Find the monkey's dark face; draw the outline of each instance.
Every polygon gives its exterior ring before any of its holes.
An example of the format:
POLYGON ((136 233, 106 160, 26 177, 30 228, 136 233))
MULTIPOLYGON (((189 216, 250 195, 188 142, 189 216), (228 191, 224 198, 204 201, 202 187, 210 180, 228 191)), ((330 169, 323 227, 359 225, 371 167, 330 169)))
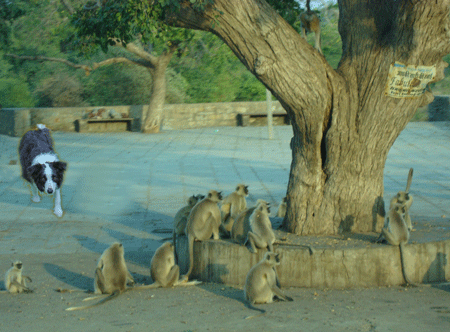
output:
POLYGON ((410 200, 410 196, 409 193, 401 192, 400 191, 397 195, 397 203, 402 204, 403 204, 409 201, 410 200))
POLYGON ((18 261, 17 261, 13 263, 12 262, 12 266, 16 268, 17 269, 21 270, 22 268, 22 262, 18 261))
POLYGON ((218 192, 217 194, 218 200, 222 200, 223 199, 222 192, 218 192))
POLYGON ((245 186, 244 189, 245 196, 246 195, 250 194, 249 193, 248 188, 248 186, 245 186))

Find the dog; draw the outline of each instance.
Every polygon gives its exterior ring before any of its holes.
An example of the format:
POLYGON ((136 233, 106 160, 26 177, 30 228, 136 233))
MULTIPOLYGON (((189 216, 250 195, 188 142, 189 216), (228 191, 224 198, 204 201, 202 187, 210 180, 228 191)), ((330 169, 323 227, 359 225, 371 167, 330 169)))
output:
POLYGON ((31 130, 25 133, 22 138, 19 145, 19 154, 22 171, 22 177, 31 184, 32 195, 31 200, 34 202, 40 202, 40 197, 39 192, 52 195, 55 194, 54 203, 54 214, 58 217, 62 217, 63 213, 61 205, 61 195, 60 190, 63 180, 64 173, 67 167, 67 163, 60 161, 53 148, 53 141, 50 135, 50 131, 44 124, 37 124, 37 130, 31 130))

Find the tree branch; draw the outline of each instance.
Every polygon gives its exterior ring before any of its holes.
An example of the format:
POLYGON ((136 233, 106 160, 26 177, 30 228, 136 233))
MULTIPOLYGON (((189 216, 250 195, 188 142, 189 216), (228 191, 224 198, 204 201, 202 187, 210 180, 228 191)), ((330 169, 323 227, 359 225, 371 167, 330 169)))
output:
POLYGON ((133 64, 149 68, 153 66, 150 63, 144 60, 134 60, 123 57, 117 57, 108 59, 97 63, 93 63, 92 66, 85 65, 81 64, 76 64, 67 60, 59 58, 48 57, 42 56, 22 56, 14 54, 5 54, 7 56, 22 60, 35 61, 48 61, 59 62, 71 67, 85 70, 87 76, 92 71, 102 66, 104 66, 119 63, 133 64))
POLYGON ((76 12, 75 11, 71 4, 66 0, 61 0, 62 3, 66 8, 70 15, 72 15, 76 12))
MULTIPOLYGON (((227 0, 215 0, 213 5, 208 5, 204 11, 195 10, 189 1, 184 1, 179 11, 166 12, 166 20, 168 24, 185 28, 197 29, 212 32, 221 38, 241 61, 273 94, 278 99, 289 114, 298 118, 303 125, 302 130, 312 130, 308 123, 323 123, 327 113, 331 106, 332 100, 330 83, 331 77, 338 78, 339 74, 334 71, 324 58, 264 1, 254 0, 242 0, 232 4, 227 0)), ((314 130, 320 131, 321 127, 314 130)))

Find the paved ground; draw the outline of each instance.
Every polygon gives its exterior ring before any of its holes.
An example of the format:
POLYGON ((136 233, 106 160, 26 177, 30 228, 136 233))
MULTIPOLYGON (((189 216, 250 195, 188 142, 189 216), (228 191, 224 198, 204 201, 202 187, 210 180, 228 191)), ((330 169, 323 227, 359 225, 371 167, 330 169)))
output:
MULTIPOLYGON (((291 126, 275 127, 274 140, 268 140, 266 127, 230 127, 166 132, 156 135, 145 135, 138 133, 88 134, 54 132, 53 137, 61 159, 68 162, 69 167, 62 191, 63 218, 59 219, 52 214, 52 199, 44 196, 40 204, 31 203, 29 189, 20 176, 20 165, 9 165, 11 160, 18 160, 17 149, 19 139, 0 135, 0 272, 9 269, 10 260, 22 259, 25 269, 35 280, 36 293, 4 298, 0 302, 0 312, 10 313, 10 319, 0 320, 0 327, 40 330, 34 325, 34 319, 52 318, 52 325, 67 330, 97 330, 100 323, 114 331, 163 329, 164 322, 145 321, 146 312, 156 309, 154 305, 143 308, 127 300, 130 296, 140 304, 153 298, 148 294, 126 295, 127 311, 121 319, 103 310, 101 319, 95 320, 95 313, 82 316, 62 311, 65 306, 78 302, 85 294, 56 294, 55 287, 92 289, 93 271, 99 254, 115 240, 124 244, 130 269, 140 282, 147 281, 149 261, 165 234, 154 234, 151 230, 171 227, 174 215, 190 195, 218 188, 228 195, 240 181, 249 184, 249 206, 260 197, 276 206, 286 190, 291 159, 289 144, 292 134, 291 126), (143 318, 140 328, 129 315, 137 314, 136 307, 143 318), (33 311, 29 303, 38 303, 33 311)), ((405 322, 414 329, 436 326, 436 332, 450 328, 450 289, 420 289, 403 298, 408 293, 398 289, 342 291, 328 292, 329 301, 324 301, 316 310, 326 310, 328 316, 312 312, 322 297, 314 295, 320 291, 291 289, 297 304, 287 327, 301 324, 306 327, 334 326, 333 330, 407 330, 391 312, 397 305, 405 322), (375 299, 371 309, 358 302, 361 296, 375 299), (335 316, 346 308, 348 321, 335 316), (429 315, 418 321, 411 319, 421 314, 429 315), (354 319, 348 316, 351 311, 356 315, 354 319), (384 317, 376 315, 385 309, 384 317)), ((390 150, 385 171, 385 196, 390 197, 405 185, 408 169, 414 166, 414 177, 411 191, 414 195, 412 218, 423 218, 450 225, 450 126, 446 123, 410 123, 390 150)), ((180 315, 168 330, 205 330, 219 323, 227 330, 240 330, 227 319, 229 313, 238 320, 244 316, 240 290, 214 285, 206 285, 202 288, 166 290, 152 292, 166 299, 150 316, 156 319, 173 307, 180 315), (179 296, 184 303, 199 303, 202 308, 199 314, 197 304, 185 310, 177 300, 179 296), (204 325, 207 317, 212 320, 211 325, 204 325)), ((279 314, 275 308, 266 320, 254 319, 245 325, 250 330, 283 325, 288 311, 279 314)), ((265 307, 287 309, 287 302, 265 307)), ((123 302, 117 302, 102 307, 119 308, 123 302)))

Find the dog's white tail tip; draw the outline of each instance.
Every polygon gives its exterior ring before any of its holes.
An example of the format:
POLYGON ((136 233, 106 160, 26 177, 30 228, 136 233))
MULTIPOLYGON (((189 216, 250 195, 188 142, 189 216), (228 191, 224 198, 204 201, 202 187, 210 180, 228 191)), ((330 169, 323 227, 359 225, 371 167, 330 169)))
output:
POLYGON ((43 124, 37 124, 37 128, 41 130, 45 129, 47 127, 43 124))

